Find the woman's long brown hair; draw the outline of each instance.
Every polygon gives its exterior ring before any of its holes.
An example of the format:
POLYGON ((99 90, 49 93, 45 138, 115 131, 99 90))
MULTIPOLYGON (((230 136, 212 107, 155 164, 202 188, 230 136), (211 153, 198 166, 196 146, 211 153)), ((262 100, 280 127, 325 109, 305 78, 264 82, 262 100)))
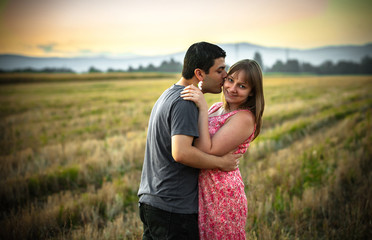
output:
MULTIPOLYGON (((251 111, 255 115, 256 131, 255 129, 254 139, 259 135, 262 125, 262 118, 264 110, 265 105, 263 89, 263 78, 261 69, 259 65, 256 61, 248 59, 244 59, 232 65, 228 72, 228 75, 232 75, 234 72, 243 71, 245 72, 246 79, 244 80, 251 86, 251 92, 245 102, 239 106, 239 109, 247 109, 251 111)), ((224 94, 222 96, 222 100, 224 104, 224 108, 230 111, 228 103, 225 100, 224 94)))

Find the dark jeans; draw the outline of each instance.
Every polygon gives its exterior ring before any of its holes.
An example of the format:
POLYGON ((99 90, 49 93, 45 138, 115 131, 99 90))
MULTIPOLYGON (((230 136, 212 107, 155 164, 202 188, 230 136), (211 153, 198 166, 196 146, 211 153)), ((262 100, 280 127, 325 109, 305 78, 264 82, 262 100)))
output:
POLYGON ((143 240, 156 239, 172 239, 183 240, 181 239, 190 240, 199 239, 198 222, 198 218, 197 214, 180 214, 168 212, 148 205, 146 204, 140 203, 140 217, 143 223, 144 232, 143 235, 143 240))

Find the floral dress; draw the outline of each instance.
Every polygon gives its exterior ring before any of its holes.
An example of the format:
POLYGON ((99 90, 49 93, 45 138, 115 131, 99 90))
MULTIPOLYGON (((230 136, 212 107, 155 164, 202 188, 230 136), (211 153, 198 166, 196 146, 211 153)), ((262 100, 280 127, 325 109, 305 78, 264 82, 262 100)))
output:
MULTIPOLYGON (((199 176, 199 210, 198 219, 200 239, 245 239, 245 226, 247 215, 247 199, 244 190, 244 184, 239 169, 228 172, 217 170, 201 170, 199 176)), ((235 114, 239 111, 250 111, 248 110, 238 110, 217 116, 209 117, 209 132, 212 137, 224 124, 229 117, 235 114)), ((250 143, 254 136, 255 128, 252 134, 246 141, 239 145, 238 150, 234 153, 245 153, 250 143)), ((215 104, 209 109, 208 114, 212 114, 222 106, 221 102, 215 104)))

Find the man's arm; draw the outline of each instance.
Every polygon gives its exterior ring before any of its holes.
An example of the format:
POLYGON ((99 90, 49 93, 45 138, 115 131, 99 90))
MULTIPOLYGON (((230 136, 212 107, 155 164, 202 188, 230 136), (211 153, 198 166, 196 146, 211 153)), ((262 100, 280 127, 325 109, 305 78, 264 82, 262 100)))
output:
POLYGON ((239 159, 243 154, 233 154, 233 151, 221 157, 216 156, 205 153, 193 146, 192 147, 193 137, 185 135, 173 135, 172 138, 172 155, 176 162, 192 167, 202 169, 214 169, 218 168, 224 171, 231 171, 237 169, 239 163, 239 159))

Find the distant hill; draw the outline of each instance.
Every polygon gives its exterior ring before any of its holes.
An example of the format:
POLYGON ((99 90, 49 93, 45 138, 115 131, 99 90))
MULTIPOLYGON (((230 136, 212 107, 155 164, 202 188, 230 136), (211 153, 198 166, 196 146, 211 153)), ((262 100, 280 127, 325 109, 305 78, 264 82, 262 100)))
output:
POLYGON ((329 60, 335 63, 341 60, 345 60, 359 62, 364 56, 368 56, 372 57, 372 43, 361 45, 330 46, 316 48, 306 49, 285 48, 275 47, 267 47, 245 43, 241 43, 237 44, 224 44, 220 45, 228 54, 225 62, 235 62, 240 59, 247 58, 253 58, 255 52, 259 52, 262 56, 264 65, 270 67, 278 60, 285 61, 289 59, 296 59, 300 62, 307 62, 315 65, 319 65, 325 61, 329 60))
MULTIPOLYGON (((358 62, 365 56, 372 56, 372 43, 361 45, 329 46, 307 49, 284 48, 278 47, 268 47, 246 43, 238 43, 234 44, 218 44, 227 52, 226 62, 229 66, 238 60, 245 58, 253 58, 255 52, 260 52, 265 66, 270 67, 278 60, 286 61, 288 59, 296 59, 302 62, 308 62, 314 65, 318 65, 327 60, 335 62, 342 60, 358 62)), ((31 67, 29 68, 41 69, 46 67, 61 68, 68 68, 78 72, 86 72, 92 66, 98 69, 105 71, 110 68, 127 70, 130 66, 136 68, 141 65, 145 67, 151 64, 158 66, 164 61, 167 61, 173 58, 176 61, 183 63, 185 51, 172 54, 153 56, 138 56, 130 58, 87 57, 66 58, 52 57, 33 57, 18 55, 0 55, 0 69, 5 70, 10 70, 31 67)))

